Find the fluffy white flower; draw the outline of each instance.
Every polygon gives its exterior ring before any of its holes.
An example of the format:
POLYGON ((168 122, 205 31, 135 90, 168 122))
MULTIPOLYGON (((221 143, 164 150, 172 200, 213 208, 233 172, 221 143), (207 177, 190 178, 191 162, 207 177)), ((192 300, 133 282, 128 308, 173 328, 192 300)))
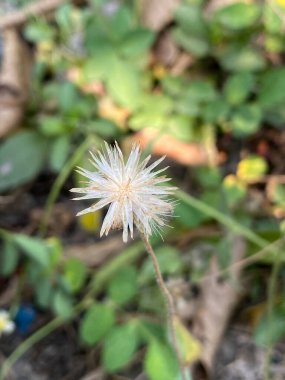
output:
POLYGON ((165 157, 160 158, 148 167, 147 166, 151 156, 141 161, 141 150, 139 145, 133 145, 131 152, 125 163, 122 152, 117 143, 111 148, 106 142, 104 150, 95 155, 90 152, 94 160, 90 160, 97 170, 94 172, 79 168, 78 172, 89 179, 85 188, 75 188, 70 190, 73 192, 82 193, 86 195, 74 199, 98 199, 96 203, 80 212, 76 215, 81 215, 98 210, 105 206, 110 205, 102 225, 100 236, 108 234, 111 229, 123 229, 123 241, 127 243, 129 231, 133 239, 133 233, 134 225, 142 232, 148 236, 165 225, 167 217, 173 213, 173 202, 169 201, 168 197, 177 188, 168 186, 160 186, 161 184, 170 180, 164 176, 156 177, 167 168, 153 171, 163 160, 165 157))
POLYGON ((13 321, 11 320, 8 312, 4 310, 0 310, 0 336, 3 334, 9 334, 13 332, 15 328, 15 325, 13 321))

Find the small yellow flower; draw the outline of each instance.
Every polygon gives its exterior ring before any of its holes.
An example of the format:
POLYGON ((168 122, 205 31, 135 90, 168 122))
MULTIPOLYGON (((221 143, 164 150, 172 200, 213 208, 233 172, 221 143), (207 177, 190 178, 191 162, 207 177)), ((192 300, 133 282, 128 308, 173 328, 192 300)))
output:
POLYGON ((13 332, 15 328, 15 325, 13 321, 11 320, 8 312, 4 310, 0 310, 0 338, 2 334, 9 334, 13 332))

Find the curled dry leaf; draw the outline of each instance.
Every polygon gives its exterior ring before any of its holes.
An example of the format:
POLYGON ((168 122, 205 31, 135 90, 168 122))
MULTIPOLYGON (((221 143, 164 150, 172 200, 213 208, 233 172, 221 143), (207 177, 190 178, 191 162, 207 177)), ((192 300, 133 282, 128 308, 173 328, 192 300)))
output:
POLYGON ((16 29, 8 29, 3 32, 4 48, 4 56, 1 68, 0 77, 0 138, 3 137, 17 128, 23 116, 24 111, 24 107, 28 97, 30 76, 32 63, 32 56, 31 51, 26 42, 21 37, 16 29))
POLYGON ((221 339, 224 333, 230 318, 241 297, 240 280, 242 268, 234 264, 240 261, 245 257, 247 245, 244 239, 239 236, 234 236, 231 241, 232 253, 232 268, 228 272, 228 277, 222 278, 219 272, 217 260, 213 259, 208 273, 202 282, 201 286, 195 314, 193 318, 193 327, 192 332, 202 343, 203 347, 201 357, 194 365, 194 369, 203 368, 204 378, 209 378, 213 367, 214 358, 221 339))
POLYGON ((208 158, 206 150, 201 144, 195 143, 188 143, 180 141, 171 136, 167 134, 159 135, 159 132, 147 128, 132 136, 132 140, 139 143, 143 148, 147 148, 149 144, 150 145, 154 154, 161 156, 165 155, 170 158, 179 163, 186 165, 196 166, 208 164, 209 159, 208 158))

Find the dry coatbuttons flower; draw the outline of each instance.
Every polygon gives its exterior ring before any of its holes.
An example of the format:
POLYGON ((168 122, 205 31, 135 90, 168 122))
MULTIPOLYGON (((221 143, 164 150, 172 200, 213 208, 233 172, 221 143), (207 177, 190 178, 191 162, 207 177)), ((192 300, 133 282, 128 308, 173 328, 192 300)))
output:
POLYGON ((145 159, 141 161, 141 150, 139 145, 134 144, 126 163, 121 150, 116 142, 114 148, 105 143, 103 150, 95 155, 90 152, 92 156, 92 163, 97 170, 93 172, 79 167, 78 172, 89 179, 86 187, 70 189, 73 192, 85 194, 81 197, 74 199, 98 199, 96 203, 80 212, 76 215, 81 215, 101 209, 105 206, 110 206, 104 219, 100 233, 100 236, 107 235, 111 229, 123 229, 123 241, 127 243, 129 234, 133 238, 134 225, 138 228, 141 233, 148 237, 154 232, 158 231, 165 225, 168 218, 173 212, 173 201, 169 200, 169 195, 173 194, 175 187, 169 186, 160 186, 171 179, 164 176, 157 176, 168 168, 153 171, 163 160, 165 156, 159 159, 147 167, 147 165, 151 157, 150 155, 145 159))

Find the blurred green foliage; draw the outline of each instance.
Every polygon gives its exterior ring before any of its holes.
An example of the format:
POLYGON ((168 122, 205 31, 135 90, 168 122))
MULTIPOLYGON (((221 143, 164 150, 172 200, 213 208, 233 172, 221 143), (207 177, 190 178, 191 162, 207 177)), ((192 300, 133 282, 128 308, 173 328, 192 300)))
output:
MULTIPOLYGON (((282 129, 285 124, 285 65, 274 65, 274 57, 282 57, 285 51, 284 28, 280 18, 269 4, 237 2, 207 13, 203 1, 184 1, 176 8, 173 21, 169 28, 171 37, 180 49, 191 56, 191 64, 176 76, 172 74, 170 68, 155 61, 152 50, 160 37, 159 33, 149 30, 140 23, 135 2, 111 2, 100 0, 93 0, 86 9, 67 4, 58 9, 53 23, 40 18, 30 20, 24 31, 25 38, 35 45, 36 55, 30 105, 22 128, 0 145, 0 192, 5 193, 31 181, 42 171, 46 170, 60 175, 78 145, 86 138, 98 142, 117 139, 150 127, 162 134, 167 133, 179 141, 199 143, 206 146, 211 132, 214 145, 221 134, 241 142, 256 135, 265 126, 282 129)), ((97 274, 92 274, 80 260, 64 258, 62 245, 58 237, 45 239, 14 233, 2 232, 2 254, 0 258, 0 276, 4 278, 13 275, 19 265, 24 268, 25 278, 34 291, 34 298, 39 308, 52 311, 55 315, 68 319, 76 314, 79 300, 87 291, 79 321, 79 341, 85 346, 102 345, 101 361, 106 371, 111 373, 122 370, 143 346, 147 346, 144 364, 145 370, 151 380, 178 380, 177 362, 160 323, 143 317, 144 312, 161 318, 162 301, 156 287, 152 265, 148 259, 144 259, 139 270, 133 261, 117 267, 116 272, 106 277, 105 288, 97 299, 89 288, 97 274), (129 311, 136 311, 138 316, 124 316, 129 311)), ((268 173, 269 167, 265 158, 257 155, 248 155, 239 162, 236 173, 225 177, 217 167, 201 167, 192 170, 191 179, 202 201, 232 217, 247 228, 255 228, 260 234, 274 231, 274 239, 280 235, 277 223, 272 229, 272 216, 269 212, 263 220, 255 220, 246 207, 248 192, 251 183, 260 180, 268 173)), ((205 271, 211 256, 217 255, 221 268, 226 269, 231 262, 229 242, 226 238, 205 238, 203 262, 193 258, 189 264, 172 245, 160 244, 156 250, 162 273, 167 276, 184 276, 198 282, 205 271)), ((181 201, 176 207, 175 235, 214 221, 212 217, 181 201)), ((265 316, 256 329, 256 338, 259 343, 266 344, 279 339, 285 332, 281 322, 284 317, 284 303, 273 313, 274 327, 271 337, 265 336, 267 321, 265 316)), ((271 195, 273 207, 285 209, 285 186, 278 184, 271 195)))

